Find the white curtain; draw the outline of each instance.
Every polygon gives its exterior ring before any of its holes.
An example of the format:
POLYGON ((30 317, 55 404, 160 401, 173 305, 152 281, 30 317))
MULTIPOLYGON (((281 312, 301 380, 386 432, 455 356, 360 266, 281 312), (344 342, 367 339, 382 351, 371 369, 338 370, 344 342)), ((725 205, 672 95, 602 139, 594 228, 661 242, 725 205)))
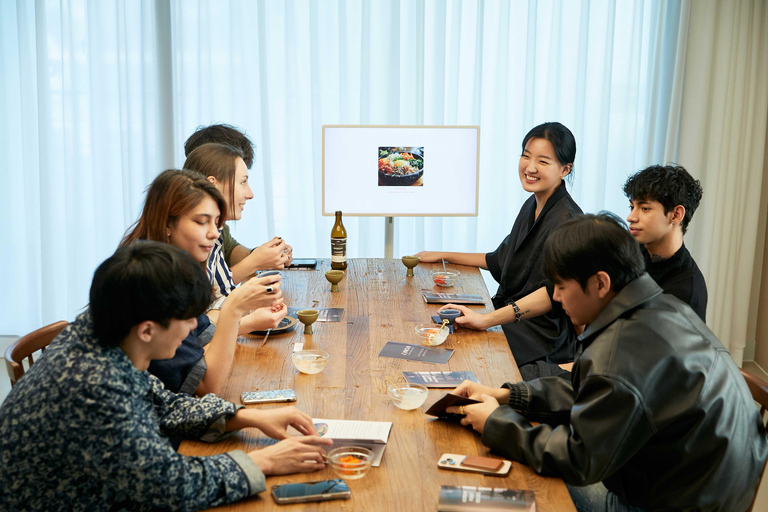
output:
POLYGON ((164 65, 170 62, 170 47, 164 52, 157 34, 162 5, 149 1, 108 2, 4 1, 0 1, 0 170, 4 185, 0 191, 0 214, 2 218, 2 248, 3 290, 0 296, 0 334, 21 334, 56 320, 70 320, 88 303, 88 291, 95 267, 114 251, 127 226, 135 219, 147 184, 164 167, 174 164, 170 145, 171 121, 163 105, 170 96, 170 74, 164 82, 164 65))
MULTIPOLYGON (((396 218, 394 254, 409 254, 426 248, 480 252, 493 250, 508 232, 525 197, 516 171, 522 136, 536 124, 557 119, 573 129, 578 144, 573 194, 585 211, 614 210, 623 216, 627 203, 620 189, 628 174, 662 159, 668 137, 668 114, 674 91, 682 14, 681 2, 463 1, 301 2, 179 1, 172 4, 175 116, 177 161, 182 161, 182 141, 201 123, 228 122, 247 129, 258 147, 252 180, 265 192, 251 203, 233 231, 240 242, 248 246, 277 234, 289 240, 298 256, 328 256, 332 218, 321 218, 321 127, 325 124, 476 124, 481 126, 480 212, 477 218, 396 218)), ((384 221, 376 218, 346 218, 350 256, 383 257, 384 221)), ((451 201, 448 186, 444 200, 451 201)))
MULTIPOLYGON (((557 119, 573 130, 578 145, 573 195, 585 211, 612 210, 624 217, 627 202, 620 189, 627 176, 649 164, 676 159, 697 175, 697 165, 677 158, 683 76, 690 9, 688 2, 634 1, 388 1, 241 1, 101 2, 41 0, 37 2, 0 2, 0 147, 2 175, 10 185, 0 190, 0 210, 4 215, 2 262, 7 274, 0 333, 19 334, 57 319, 71 319, 85 303, 93 269, 114 250, 123 232, 138 217, 145 187, 161 169, 184 164, 183 143, 198 125, 221 121, 244 128, 258 146, 251 180, 257 193, 232 231, 241 243, 250 247, 278 234, 292 243, 296 257, 328 257, 331 218, 321 217, 321 125, 326 124, 476 124, 481 126, 480 211, 478 218, 396 218, 395 255, 433 249, 485 252, 493 249, 507 233, 526 195, 518 184, 517 165, 522 137, 533 125, 557 119)), ((351 257, 383 257, 384 221, 376 218, 345 218, 351 257)))
POLYGON ((692 2, 679 135, 679 160, 697 171, 705 194, 687 236, 687 243, 706 278, 709 295, 707 323, 729 350, 737 364, 741 364, 748 336, 748 320, 752 290, 760 288, 760 264, 755 265, 756 254, 762 254, 762 247, 755 246, 765 228, 765 198, 761 196, 768 115, 768 4, 763 0, 707 0, 692 2))

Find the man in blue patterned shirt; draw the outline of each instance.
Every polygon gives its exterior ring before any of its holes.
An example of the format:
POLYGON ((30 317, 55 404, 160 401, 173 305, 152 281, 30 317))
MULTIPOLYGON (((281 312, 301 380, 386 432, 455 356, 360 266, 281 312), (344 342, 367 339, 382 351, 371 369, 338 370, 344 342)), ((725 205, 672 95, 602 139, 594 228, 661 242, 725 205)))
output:
POLYGON ((332 442, 317 436, 310 417, 292 407, 268 410, 244 409, 210 394, 202 398, 168 392, 159 380, 146 371, 151 360, 171 357, 210 302, 211 290, 204 270, 185 253, 169 244, 142 242, 120 249, 96 270, 90 293, 90 308, 62 332, 41 358, 14 387, 0 409, 0 510, 196 510, 231 502, 265 490, 265 475, 313 471, 324 468, 322 446, 332 442), (247 454, 238 450, 214 456, 194 457, 180 455, 171 447, 169 436, 214 442, 234 430, 253 426, 281 442, 247 454), (291 438, 286 431, 290 425, 305 435, 291 438))

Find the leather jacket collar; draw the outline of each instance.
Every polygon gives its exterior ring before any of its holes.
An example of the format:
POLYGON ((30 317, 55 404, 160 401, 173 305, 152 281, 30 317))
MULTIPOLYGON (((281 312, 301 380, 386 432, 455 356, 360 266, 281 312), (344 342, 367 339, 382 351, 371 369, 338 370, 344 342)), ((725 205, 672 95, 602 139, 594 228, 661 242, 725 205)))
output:
POLYGON ((602 330, 627 312, 634 309, 643 303, 663 293, 663 291, 650 276, 648 273, 643 273, 641 276, 631 281, 623 288, 617 294, 598 315, 594 321, 586 327, 584 331, 577 339, 577 344, 586 344, 602 330))

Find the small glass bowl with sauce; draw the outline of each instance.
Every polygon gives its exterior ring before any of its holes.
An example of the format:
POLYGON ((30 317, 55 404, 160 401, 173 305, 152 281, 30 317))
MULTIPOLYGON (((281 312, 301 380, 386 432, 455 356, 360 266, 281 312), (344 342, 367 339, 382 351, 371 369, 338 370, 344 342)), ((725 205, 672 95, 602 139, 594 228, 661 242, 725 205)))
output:
POLYGON ((328 461, 335 474, 346 480, 352 480, 364 477, 368 472, 372 466, 374 458, 374 453, 368 448, 357 446, 343 446, 332 449, 328 454, 328 461))
POLYGON ((456 270, 452 269, 448 269, 444 270, 440 269, 434 269, 430 271, 430 275, 434 283, 439 286, 446 287, 452 287, 457 283, 460 272, 456 270))

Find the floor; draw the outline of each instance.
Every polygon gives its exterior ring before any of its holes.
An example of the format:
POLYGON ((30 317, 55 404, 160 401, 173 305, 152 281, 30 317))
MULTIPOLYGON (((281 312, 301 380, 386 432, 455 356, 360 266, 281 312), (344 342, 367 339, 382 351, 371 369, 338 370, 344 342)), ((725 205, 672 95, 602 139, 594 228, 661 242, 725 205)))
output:
MULTIPOLYGON (((758 497, 753 512, 768 512, 768 485, 762 485, 758 491, 758 497)), ((0 370, 0 404, 6 398, 11 388, 9 379, 4 371, 0 370)), ((753 362, 744 362, 744 368, 753 373, 768 381, 768 374, 761 368, 753 362)), ((0 355, 4 353, 6 346, 16 338, 11 338, 0 335, 0 355)), ((0 356, 0 368, 5 368, 4 360, 0 356)))

